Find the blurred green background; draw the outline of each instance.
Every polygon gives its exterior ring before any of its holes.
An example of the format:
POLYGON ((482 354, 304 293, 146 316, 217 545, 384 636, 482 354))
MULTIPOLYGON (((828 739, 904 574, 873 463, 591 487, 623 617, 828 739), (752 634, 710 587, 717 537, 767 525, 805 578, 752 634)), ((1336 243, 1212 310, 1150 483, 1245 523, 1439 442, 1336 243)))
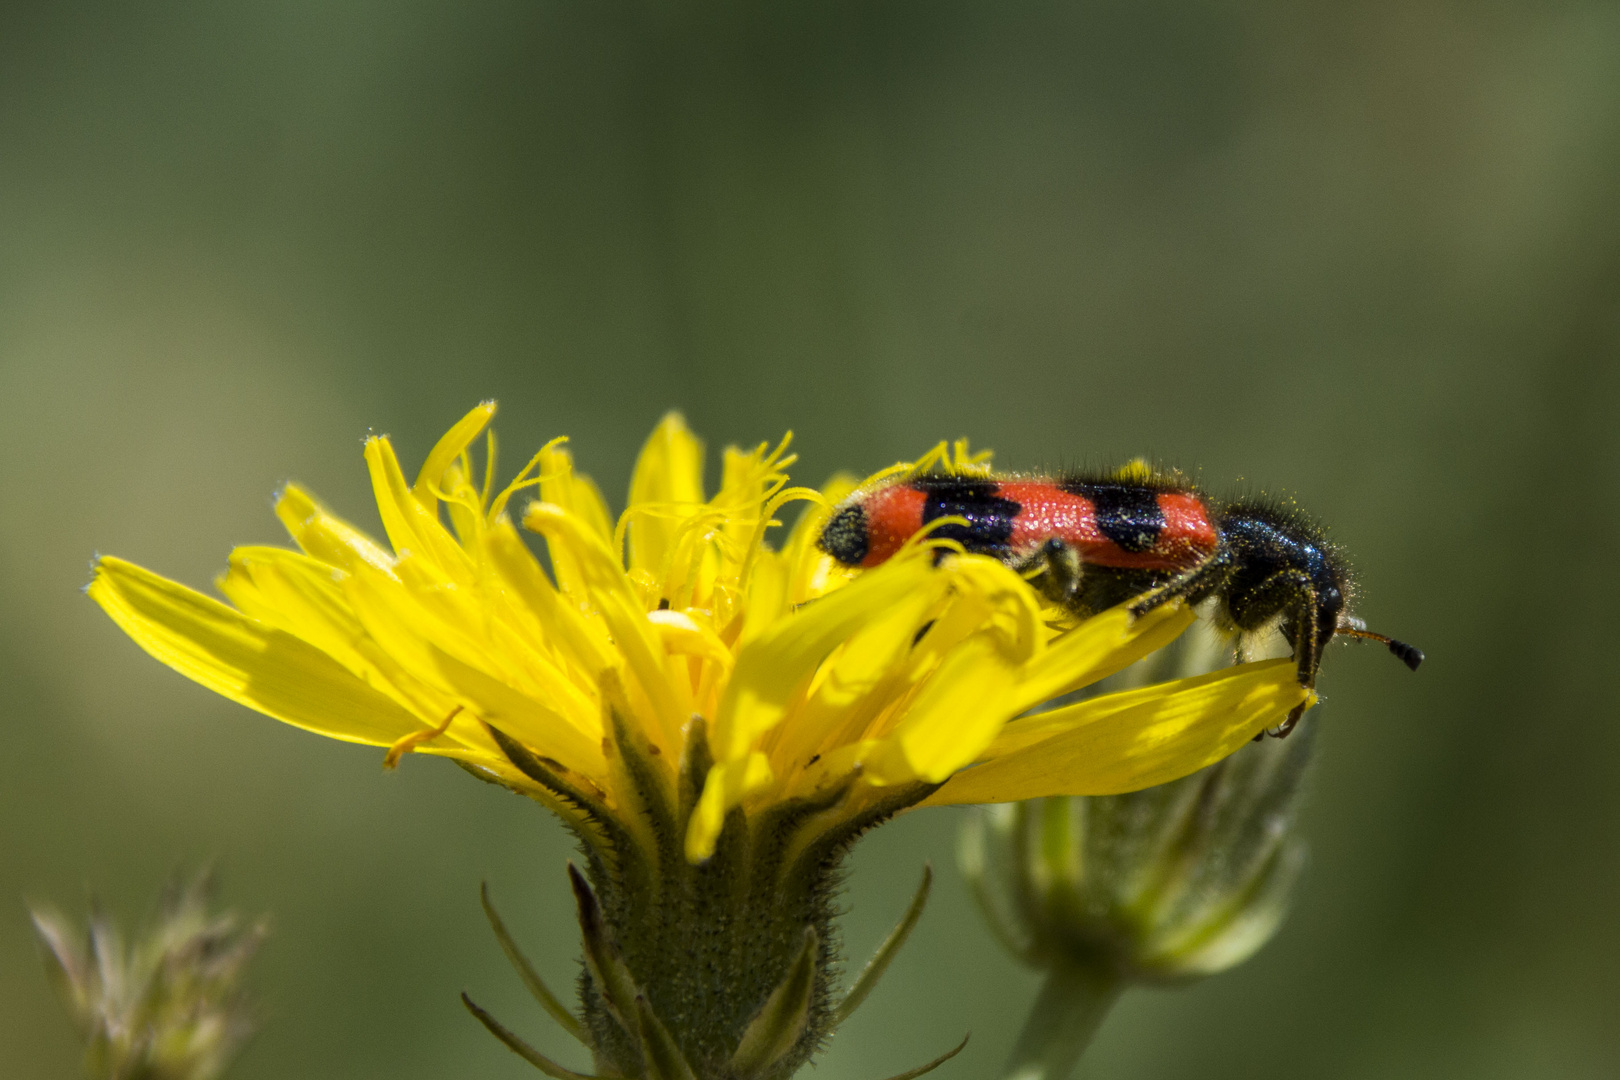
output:
MULTIPOLYGON (((254 973, 268 1021, 233 1076, 402 1079, 533 1075, 460 1010, 463 987, 571 1065, 585 1065, 526 999, 480 919, 476 886, 487 877, 516 932, 557 982, 574 973, 562 830, 538 808, 424 758, 384 776, 378 753, 311 738, 207 694, 145 657, 78 593, 94 551, 117 553, 203 586, 238 542, 280 541, 268 497, 289 476, 371 522, 359 438, 389 431, 412 469, 440 431, 480 398, 496 397, 509 458, 563 432, 610 495, 624 491, 633 452, 665 408, 682 407, 712 448, 796 432, 802 480, 912 457, 941 437, 969 435, 1008 468, 1052 467, 1143 453, 1196 470, 1210 488, 1289 491, 1331 523, 1362 571, 1364 616, 1429 651, 1417 677, 1377 650, 1340 648, 1325 668, 1322 747, 1305 824, 1315 853, 1289 925, 1254 962, 1186 992, 1134 992, 1109 1022, 1086 1069, 1099 1079, 1620 1076, 1620 751, 1614 692, 1620 471, 1620 9, 1613 2, 742 0, 122 4, 91 1, 0 8, 0 859, 0 1075, 31 1080, 75 1075, 75 1043, 35 958, 22 898, 80 903, 88 886, 134 915, 175 863, 217 856, 232 905, 275 914, 276 931, 254 973)), ((933 909, 881 989, 821 1060, 825 1080, 872 1080, 932 1057, 971 1028, 975 1041, 940 1077, 986 1076, 1001 1062, 1036 983, 983 935, 951 865, 957 811, 923 811, 882 829, 857 849, 846 936, 863 953, 898 915, 925 859, 945 870, 933 909)))

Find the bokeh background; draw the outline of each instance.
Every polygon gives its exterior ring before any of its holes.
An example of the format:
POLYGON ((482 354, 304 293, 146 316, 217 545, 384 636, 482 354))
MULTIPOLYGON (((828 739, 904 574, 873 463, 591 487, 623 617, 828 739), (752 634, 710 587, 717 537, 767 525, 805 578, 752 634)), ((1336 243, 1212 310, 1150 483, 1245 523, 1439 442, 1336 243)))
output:
MULTIPOLYGON (((562 983, 574 973, 563 832, 540 809, 424 758, 384 776, 377 753, 305 736, 205 693, 143 656, 79 593, 93 552, 114 552, 203 586, 235 543, 279 540, 268 497, 295 476, 353 518, 371 521, 359 439, 386 430, 413 467, 438 433, 480 398, 499 398, 502 443, 515 458, 562 432, 610 495, 624 491, 634 450, 663 410, 680 407, 716 449, 796 432, 803 479, 878 467, 960 434, 996 449, 1003 468, 1053 467, 1144 453, 1198 472, 1208 486, 1290 492, 1330 522, 1364 577, 1363 615, 1429 651, 1416 677, 1377 650, 1340 648, 1326 666, 1322 743, 1305 824, 1315 853, 1289 925, 1243 969, 1181 992, 1133 992, 1109 1022, 1085 1070, 1094 1078, 1576 1078, 1620 1076, 1620 741, 1614 694, 1620 455, 1620 6, 1579 0, 1250 0, 593 0, 87 3, 0 7, 0 1075, 25 1080, 74 1075, 76 1046, 35 958, 23 898, 82 904, 87 888, 134 916, 175 864, 217 858, 232 905, 275 914, 276 933, 254 970, 267 1024, 232 1076, 410 1080, 531 1075, 459 1009, 463 987, 559 1057, 585 1065, 526 1000, 482 922, 475 897, 484 878, 543 970, 562 983)), ((898 915, 925 859, 943 870, 933 909, 883 986, 820 1062, 824 1080, 876 1080, 975 1034, 944 1079, 993 1074, 1037 985, 983 935, 951 865, 958 811, 910 815, 862 843, 849 890, 848 943, 864 953, 898 915)))

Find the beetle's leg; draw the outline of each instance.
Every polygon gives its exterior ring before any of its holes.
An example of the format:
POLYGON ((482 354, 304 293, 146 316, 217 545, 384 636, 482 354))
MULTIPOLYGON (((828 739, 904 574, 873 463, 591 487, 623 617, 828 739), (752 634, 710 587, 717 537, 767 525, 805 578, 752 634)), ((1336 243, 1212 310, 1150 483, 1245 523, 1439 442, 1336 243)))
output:
POLYGON ((1049 538, 1037 549, 1014 568, 1032 580, 1033 584, 1053 603, 1068 608, 1075 608, 1078 599, 1083 569, 1081 561, 1072 547, 1059 538, 1049 538))
POLYGON ((1184 600, 1195 603, 1219 589, 1235 568, 1235 561, 1230 551, 1223 546, 1197 565, 1176 578, 1145 593, 1133 602, 1129 612, 1135 617, 1141 617, 1171 601, 1184 600))
MULTIPOLYGON (((1318 633, 1316 589, 1309 576, 1301 570, 1280 571, 1267 582, 1267 588, 1286 589, 1289 595, 1288 606, 1294 621, 1292 640, 1296 665, 1296 676, 1300 686, 1313 689, 1324 643, 1318 633)), ((1306 703, 1301 703, 1289 712, 1282 723, 1266 732, 1276 738, 1286 738, 1298 723, 1307 707, 1306 703)))

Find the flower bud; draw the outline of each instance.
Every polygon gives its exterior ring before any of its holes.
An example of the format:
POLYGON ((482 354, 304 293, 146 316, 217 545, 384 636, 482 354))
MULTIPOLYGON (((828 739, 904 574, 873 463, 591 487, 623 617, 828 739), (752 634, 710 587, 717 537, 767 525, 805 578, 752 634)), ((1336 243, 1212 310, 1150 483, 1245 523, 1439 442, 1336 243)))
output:
POLYGON ((1258 950, 1281 924, 1290 889, 1304 861, 1304 845, 1290 833, 1300 780, 1311 753, 1315 725, 1306 724, 1286 739, 1265 739, 1196 774, 1165 785, 1125 795, 1044 799, 984 808, 962 833, 961 864, 994 930, 1017 956, 1042 969, 1064 963, 1106 970, 1130 982, 1166 982, 1206 976, 1238 964, 1258 950))

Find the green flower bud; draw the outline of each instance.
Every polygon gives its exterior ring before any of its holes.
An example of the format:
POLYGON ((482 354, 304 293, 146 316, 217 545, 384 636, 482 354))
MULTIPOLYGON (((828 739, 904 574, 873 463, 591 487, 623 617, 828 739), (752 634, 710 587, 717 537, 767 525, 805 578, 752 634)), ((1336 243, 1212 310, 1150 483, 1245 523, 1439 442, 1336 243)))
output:
MULTIPOLYGON (((1311 757, 1316 725, 1306 723, 1285 738, 1260 739, 1210 767, 1170 783, 1127 794, 1040 799, 979 808, 962 831, 959 862, 994 932, 1017 957, 1046 972, 1045 982, 1003 1072, 1005 1080, 1064 1080, 1119 995, 1129 985, 1185 982, 1222 971, 1252 956, 1278 929, 1306 853, 1291 831, 1304 771, 1311 757)), ((1231 645, 1202 623, 1170 648, 1126 670, 1110 681, 1127 686, 1206 672, 1229 661, 1231 645)), ((1287 646, 1279 640, 1242 642, 1243 652, 1287 646)))
POLYGON ((1040 968, 1066 964, 1104 971, 1127 982, 1166 983, 1211 975, 1245 961, 1271 937, 1284 917, 1289 891, 1304 862, 1304 846, 1290 831, 1302 774, 1311 754, 1315 725, 1304 725, 1287 739, 1265 739, 1192 776, 1140 792, 1106 797, 1046 799, 979 810, 962 835, 961 864, 995 932, 1017 956, 1040 968))

